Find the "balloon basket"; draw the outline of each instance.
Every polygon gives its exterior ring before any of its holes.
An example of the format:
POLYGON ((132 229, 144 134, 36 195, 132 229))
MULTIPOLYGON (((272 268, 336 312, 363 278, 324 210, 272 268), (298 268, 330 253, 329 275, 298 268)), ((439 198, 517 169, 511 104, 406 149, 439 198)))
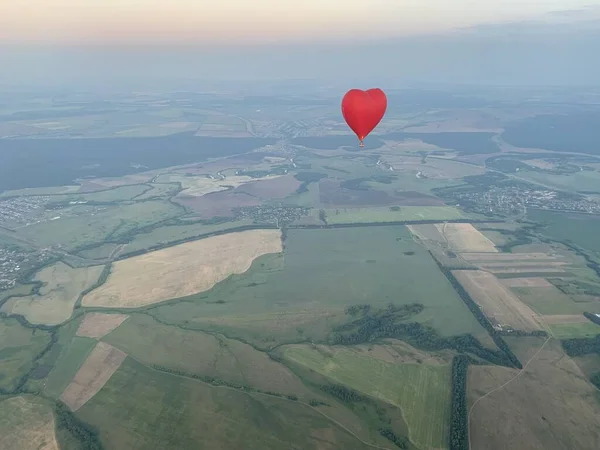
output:
POLYGON ((361 141, 360 140, 359 147, 364 147, 364 143, 361 141))

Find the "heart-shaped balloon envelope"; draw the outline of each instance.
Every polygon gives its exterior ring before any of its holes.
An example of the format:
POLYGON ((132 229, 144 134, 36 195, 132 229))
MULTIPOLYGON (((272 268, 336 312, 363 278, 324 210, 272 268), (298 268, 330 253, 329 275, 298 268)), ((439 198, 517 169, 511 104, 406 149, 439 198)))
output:
POLYGON ((341 106, 343 116, 348 125, 354 132, 360 141, 361 146, 363 146, 363 141, 368 134, 377 126, 385 114, 387 107, 387 99, 385 93, 380 89, 376 88, 364 91, 357 89, 351 89, 343 97, 341 106))

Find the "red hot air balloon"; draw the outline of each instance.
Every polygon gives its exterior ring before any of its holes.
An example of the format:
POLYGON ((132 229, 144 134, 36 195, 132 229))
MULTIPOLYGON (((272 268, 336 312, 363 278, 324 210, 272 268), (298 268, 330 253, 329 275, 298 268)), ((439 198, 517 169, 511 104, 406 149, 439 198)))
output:
POLYGON ((343 116, 348 125, 354 132, 360 140, 360 147, 364 147, 363 139, 379 124, 385 113, 387 106, 387 99, 385 93, 380 89, 376 88, 364 91, 357 89, 351 89, 344 95, 341 105, 343 116))

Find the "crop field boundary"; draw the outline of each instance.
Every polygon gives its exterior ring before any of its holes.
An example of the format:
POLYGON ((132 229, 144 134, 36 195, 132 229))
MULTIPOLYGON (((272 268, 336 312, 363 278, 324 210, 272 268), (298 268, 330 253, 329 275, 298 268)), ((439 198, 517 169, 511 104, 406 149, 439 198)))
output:
POLYGON ((353 432, 342 424, 311 405, 300 400, 293 400, 283 396, 274 395, 269 393, 250 389, 244 386, 240 386, 239 388, 223 384, 216 385, 196 377, 190 376, 183 373, 172 372, 167 370, 162 370, 152 365, 149 365, 130 355, 128 357, 147 368, 153 371, 164 373, 174 376, 195 381, 206 385, 212 388, 219 388, 226 389, 238 392, 243 392, 249 396, 256 395, 260 395, 302 405, 315 411, 339 427, 366 446, 381 450, 394 450, 391 448, 378 446, 364 441, 353 432))
MULTIPOLYGON (((382 227, 398 225, 406 225, 433 224, 440 223, 440 220, 417 220, 413 221, 400 221, 382 222, 360 223, 309 225, 298 225, 290 224, 280 228, 276 225, 264 224, 258 224, 246 225, 212 232, 188 238, 171 241, 167 243, 156 245, 143 249, 127 253, 122 251, 115 261, 126 259, 153 251, 159 250, 177 245, 231 233, 251 230, 272 229, 332 229, 362 227, 382 227)), ((449 223, 505 223, 501 220, 484 220, 478 219, 474 220, 468 219, 454 219, 452 220, 442 221, 449 223)), ((119 242, 107 241, 104 244, 119 242)), ((156 229, 164 224, 159 224, 156 229)))
POLYGON ((428 251, 440 270, 452 285, 455 290, 461 299, 477 320, 488 332, 490 336, 499 349, 504 353, 507 359, 508 367, 522 368, 522 364, 516 355, 512 351, 498 332, 494 329, 493 325, 490 321, 480 309, 477 304, 454 276, 449 268, 443 266, 435 257, 430 250, 428 251))
POLYGON ((476 219, 467 219, 431 220, 410 220, 400 221, 378 222, 364 222, 350 223, 332 224, 310 225, 290 225, 286 228, 293 229, 330 229, 341 228, 364 227, 380 226, 403 225, 422 225, 429 224, 452 223, 506 223, 502 220, 476 219))

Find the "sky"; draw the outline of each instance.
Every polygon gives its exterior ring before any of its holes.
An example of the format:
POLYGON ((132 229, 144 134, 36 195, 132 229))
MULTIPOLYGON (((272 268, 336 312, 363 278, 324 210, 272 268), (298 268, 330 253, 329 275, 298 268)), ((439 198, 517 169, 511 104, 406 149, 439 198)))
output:
POLYGON ((580 9, 600 1, 590 0, 151 0, 0 0, 0 42, 30 42, 70 44, 170 44, 231 45, 269 43, 344 41, 358 39, 375 39, 420 34, 440 33, 454 29, 482 24, 531 19, 552 11, 580 9))
POLYGON ((200 89, 209 81, 230 82, 305 79, 348 87, 404 87, 415 83, 501 85, 600 85, 600 0, 199 0, 0 0, 0 86, 62 86, 68 89, 85 86, 161 87, 171 89, 200 89))

